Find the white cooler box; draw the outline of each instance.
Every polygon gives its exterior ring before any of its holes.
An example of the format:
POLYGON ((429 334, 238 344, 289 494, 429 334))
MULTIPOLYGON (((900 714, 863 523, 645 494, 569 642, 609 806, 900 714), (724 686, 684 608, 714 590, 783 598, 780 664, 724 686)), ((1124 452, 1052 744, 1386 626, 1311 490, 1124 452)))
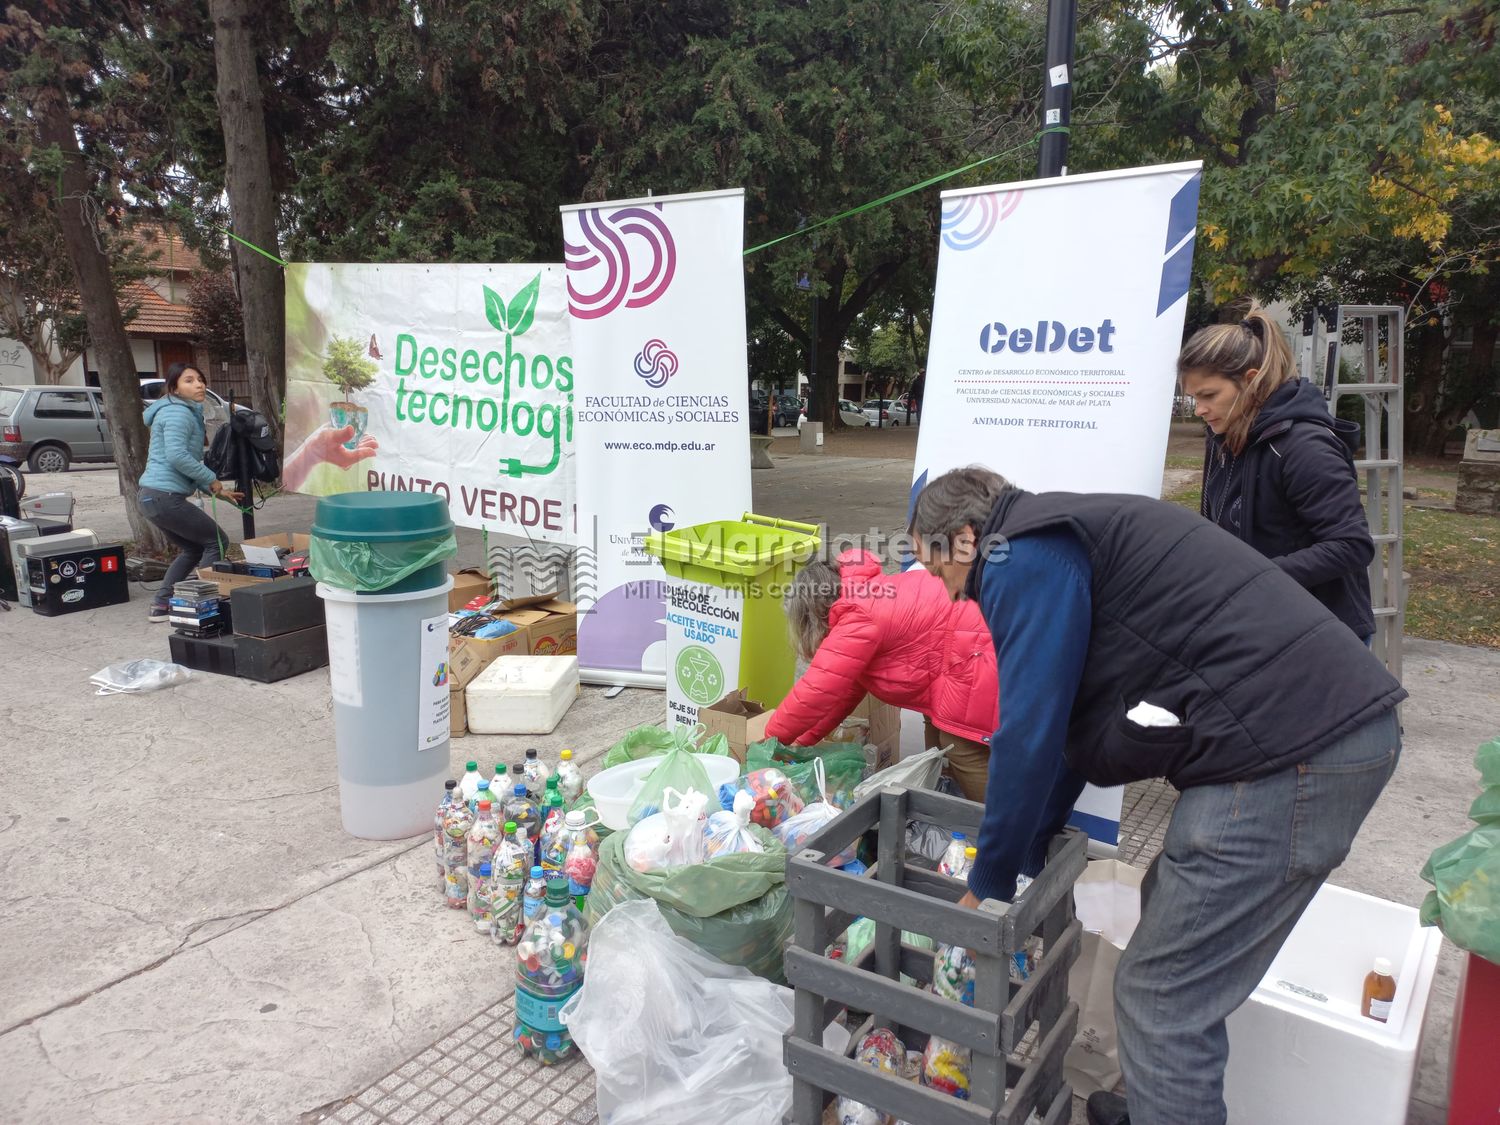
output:
POLYGON ((482 734, 547 734, 554 730, 581 690, 577 655, 563 656, 508 655, 499 657, 479 674, 467 687, 465 697, 469 731, 482 734))
POLYGON ((1224 1081, 1229 1125, 1329 1125, 1336 1121, 1362 1125, 1402 1125, 1406 1120, 1426 1008, 1442 939, 1439 930, 1421 927, 1417 909, 1325 884, 1300 920, 1255 992, 1228 1020, 1230 1053, 1224 1081), (1363 983, 1377 956, 1391 960, 1398 987, 1388 1023, 1382 1024, 1360 1015, 1363 983))

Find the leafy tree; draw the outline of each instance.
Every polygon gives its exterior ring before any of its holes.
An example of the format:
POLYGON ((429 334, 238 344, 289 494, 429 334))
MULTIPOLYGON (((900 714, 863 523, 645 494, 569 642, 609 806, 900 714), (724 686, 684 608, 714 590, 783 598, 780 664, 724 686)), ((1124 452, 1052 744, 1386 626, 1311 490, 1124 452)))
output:
POLYGON ((365 355, 365 345, 358 339, 334 336, 330 339, 326 349, 323 373, 326 378, 340 387, 347 400, 355 390, 362 390, 373 384, 378 374, 379 366, 365 355))
POLYGON ((195 273, 191 279, 188 301, 192 314, 192 329, 197 340, 217 358, 233 362, 242 362, 245 355, 245 332, 239 300, 227 272, 204 270, 195 273))

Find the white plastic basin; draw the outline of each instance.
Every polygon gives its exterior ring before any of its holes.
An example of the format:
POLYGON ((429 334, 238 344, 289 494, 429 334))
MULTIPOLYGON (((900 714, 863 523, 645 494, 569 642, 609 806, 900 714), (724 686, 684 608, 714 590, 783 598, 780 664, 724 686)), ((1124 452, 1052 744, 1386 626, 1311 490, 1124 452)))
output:
MULTIPOLYGON (((656 755, 629 762, 604 770, 588 780, 586 787, 593 799, 602 824, 611 830, 621 831, 629 827, 628 816, 629 810, 647 777, 664 759, 665 755, 656 755)), ((700 754, 695 756, 707 773, 712 789, 708 795, 711 805, 716 805, 719 787, 735 779, 739 773, 739 765, 731 755, 700 754)))

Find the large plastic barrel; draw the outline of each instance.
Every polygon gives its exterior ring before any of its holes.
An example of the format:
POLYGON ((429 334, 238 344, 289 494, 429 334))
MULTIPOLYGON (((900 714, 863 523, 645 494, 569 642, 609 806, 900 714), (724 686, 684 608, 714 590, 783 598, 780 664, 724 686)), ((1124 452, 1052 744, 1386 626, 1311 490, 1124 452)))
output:
POLYGON ((346 831, 365 839, 400 839, 431 831, 432 811, 440 799, 449 761, 447 592, 454 584, 443 561, 457 551, 446 504, 439 495, 373 491, 320 498, 312 529, 312 569, 325 604, 342 820, 346 831))

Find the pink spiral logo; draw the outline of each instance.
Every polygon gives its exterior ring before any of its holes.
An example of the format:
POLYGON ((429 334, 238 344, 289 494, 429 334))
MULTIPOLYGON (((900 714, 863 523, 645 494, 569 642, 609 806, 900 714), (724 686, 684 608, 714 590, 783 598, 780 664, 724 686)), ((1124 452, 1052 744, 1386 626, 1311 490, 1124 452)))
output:
POLYGON ((656 205, 649 207, 623 207, 605 216, 598 207, 577 212, 583 244, 579 246, 565 240, 565 260, 571 315, 584 320, 602 317, 620 307, 637 308, 652 304, 665 292, 675 274, 676 256, 675 242, 656 205))
POLYGON ((645 344, 634 360, 635 371, 649 387, 656 389, 662 388, 679 369, 679 359, 661 339, 652 339, 645 344))
POLYGON ((987 239, 997 224, 1010 216, 1020 203, 1022 191, 970 195, 944 203, 942 211, 941 227, 943 243, 953 250, 966 251, 977 247, 987 239))

